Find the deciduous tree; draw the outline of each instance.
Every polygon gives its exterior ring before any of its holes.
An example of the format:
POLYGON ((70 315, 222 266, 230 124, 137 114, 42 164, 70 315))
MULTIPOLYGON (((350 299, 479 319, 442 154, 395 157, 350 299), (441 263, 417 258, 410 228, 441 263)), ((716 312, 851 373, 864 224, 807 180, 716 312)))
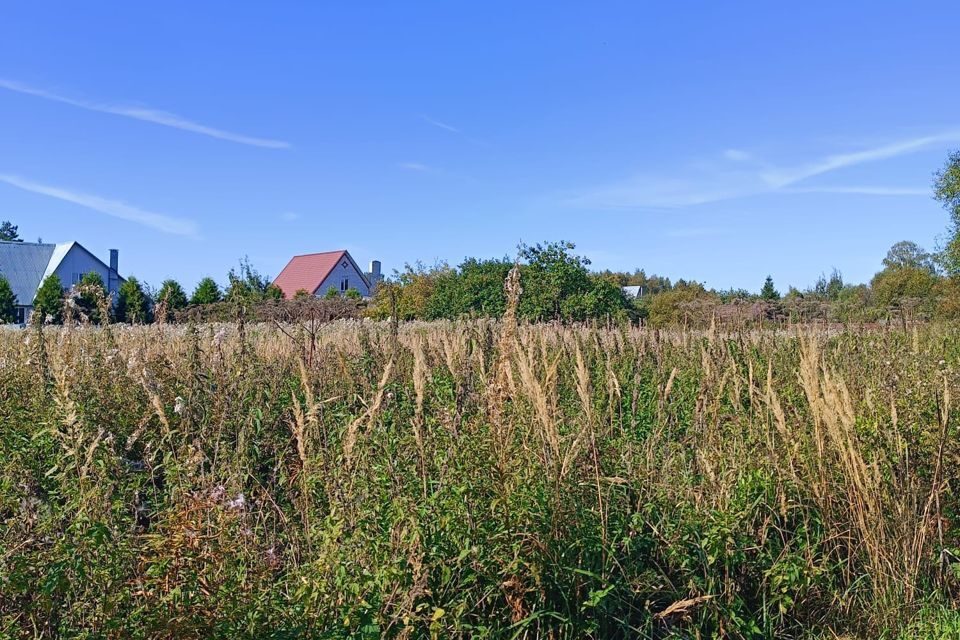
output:
POLYGON ((945 164, 934 176, 934 196, 944 207, 948 212, 951 219, 946 242, 939 256, 940 260, 948 274, 952 276, 960 275, 960 149, 949 155, 945 164))
POLYGON ((102 278, 97 272, 88 272, 82 276, 79 286, 80 295, 75 298, 80 311, 90 319, 90 321, 99 324, 104 319, 100 317, 100 303, 107 295, 106 287, 102 278))

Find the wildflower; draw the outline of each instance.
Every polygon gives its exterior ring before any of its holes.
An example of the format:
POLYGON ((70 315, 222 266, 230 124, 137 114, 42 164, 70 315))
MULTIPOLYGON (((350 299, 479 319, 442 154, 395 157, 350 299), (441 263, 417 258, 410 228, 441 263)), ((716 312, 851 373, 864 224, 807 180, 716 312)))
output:
POLYGON ((211 489, 210 498, 215 501, 221 501, 225 495, 226 491, 223 485, 219 485, 212 490, 211 489))
POLYGON ((177 396, 175 400, 174 411, 175 415, 182 415, 185 409, 185 401, 181 396, 177 396))
POLYGON ((231 509, 242 509, 245 505, 245 497, 243 493, 240 493, 235 499, 228 502, 227 507, 231 509))

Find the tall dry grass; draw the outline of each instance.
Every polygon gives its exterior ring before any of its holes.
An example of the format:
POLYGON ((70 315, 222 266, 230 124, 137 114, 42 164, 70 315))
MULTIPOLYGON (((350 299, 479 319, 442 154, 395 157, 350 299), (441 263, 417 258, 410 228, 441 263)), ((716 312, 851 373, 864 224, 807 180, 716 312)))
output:
POLYGON ((930 326, 907 332, 653 332, 640 329, 520 324, 509 314, 501 321, 386 324, 349 320, 312 327, 307 338, 296 327, 259 325, 50 328, 0 332, 0 634, 16 637, 461 637, 520 638, 803 637, 846 633, 863 638, 949 628, 956 589, 958 446, 955 408, 960 334, 954 327, 930 326))

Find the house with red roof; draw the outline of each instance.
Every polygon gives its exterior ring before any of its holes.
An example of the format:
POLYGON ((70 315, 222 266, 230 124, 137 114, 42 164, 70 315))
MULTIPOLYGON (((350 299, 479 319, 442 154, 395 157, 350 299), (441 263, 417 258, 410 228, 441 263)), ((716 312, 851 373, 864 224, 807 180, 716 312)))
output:
POLYGON ((371 261, 369 272, 363 272, 346 249, 326 252, 295 256, 278 275, 273 284, 280 288, 285 298, 292 299, 299 291, 304 291, 313 296, 324 297, 331 289, 343 295, 352 289, 358 291, 362 297, 371 297, 378 282, 382 279, 380 261, 371 261))

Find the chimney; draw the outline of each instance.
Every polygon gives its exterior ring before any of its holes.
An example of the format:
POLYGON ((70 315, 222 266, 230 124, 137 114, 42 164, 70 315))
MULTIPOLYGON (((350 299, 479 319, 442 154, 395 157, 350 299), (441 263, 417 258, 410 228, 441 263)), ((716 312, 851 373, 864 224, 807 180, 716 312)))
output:
POLYGON ((118 260, 118 250, 114 249, 110 249, 110 268, 108 276, 108 291, 110 294, 114 294, 118 291, 119 285, 118 260))

